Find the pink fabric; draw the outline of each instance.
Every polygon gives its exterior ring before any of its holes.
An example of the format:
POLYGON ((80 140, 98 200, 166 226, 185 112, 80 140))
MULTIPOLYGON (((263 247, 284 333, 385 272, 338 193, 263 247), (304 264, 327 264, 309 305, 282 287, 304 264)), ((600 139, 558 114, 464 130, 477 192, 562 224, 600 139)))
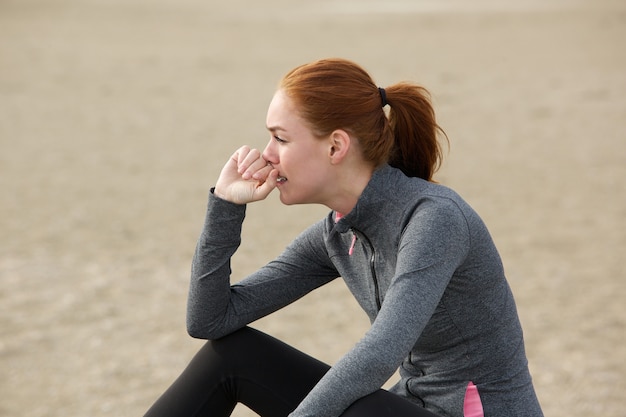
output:
MULTIPOLYGON (((351 256, 353 254, 355 245, 357 239, 356 234, 353 233, 352 239, 350 247, 348 251, 348 254, 351 256)), ((335 223, 337 223, 343 216, 341 213, 337 212, 335 212, 335 223)))
POLYGON ((353 254, 355 245, 357 239, 356 234, 353 234, 351 244, 348 253, 351 256, 353 254))
POLYGON ((484 417, 483 409, 481 400, 478 391, 477 387, 470 381, 466 389, 464 401, 464 417, 484 417))

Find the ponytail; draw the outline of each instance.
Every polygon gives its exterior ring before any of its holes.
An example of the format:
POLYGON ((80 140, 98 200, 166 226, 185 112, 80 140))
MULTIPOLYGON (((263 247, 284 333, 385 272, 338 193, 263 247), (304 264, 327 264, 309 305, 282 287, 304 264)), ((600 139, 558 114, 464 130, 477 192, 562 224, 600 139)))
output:
POLYGON ((420 178, 431 181, 434 174, 442 164, 443 152, 437 136, 441 134, 447 139, 446 134, 436 122, 435 115, 430 99, 430 93, 424 88, 410 83, 397 83, 385 89, 387 102, 390 106, 389 115, 389 122, 394 138, 394 145, 390 154, 388 163, 404 172, 407 176, 420 178))

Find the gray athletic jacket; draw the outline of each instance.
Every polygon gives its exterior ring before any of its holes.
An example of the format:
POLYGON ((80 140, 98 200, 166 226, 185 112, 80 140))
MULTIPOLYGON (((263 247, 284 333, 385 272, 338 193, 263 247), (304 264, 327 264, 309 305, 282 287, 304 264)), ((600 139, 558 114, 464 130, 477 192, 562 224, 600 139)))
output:
POLYGON ((477 386, 485 417, 542 417, 528 370, 522 333, 513 296, 505 277, 501 260, 488 231, 478 215, 457 194, 446 187, 406 176, 395 168, 384 166, 376 171, 352 211, 343 217, 334 212, 299 235, 278 258, 237 284, 230 285, 230 259, 239 245, 245 206, 232 204, 210 195, 205 225, 194 256, 188 306, 188 329, 191 336, 209 339, 219 338, 279 309, 336 278, 341 276, 373 324, 361 340, 335 364, 290 417, 338 416, 354 401, 379 389, 400 366, 401 379, 392 391, 442 416, 462 416, 466 390, 470 382, 477 386))

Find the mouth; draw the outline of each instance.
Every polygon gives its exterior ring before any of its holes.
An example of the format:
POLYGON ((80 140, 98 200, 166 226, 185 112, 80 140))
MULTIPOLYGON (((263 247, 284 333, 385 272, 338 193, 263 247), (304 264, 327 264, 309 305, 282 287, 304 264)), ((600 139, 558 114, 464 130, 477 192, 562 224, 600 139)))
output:
POLYGON ((286 182, 287 180, 287 178, 283 176, 279 176, 276 181, 277 181, 278 184, 281 184, 286 182))

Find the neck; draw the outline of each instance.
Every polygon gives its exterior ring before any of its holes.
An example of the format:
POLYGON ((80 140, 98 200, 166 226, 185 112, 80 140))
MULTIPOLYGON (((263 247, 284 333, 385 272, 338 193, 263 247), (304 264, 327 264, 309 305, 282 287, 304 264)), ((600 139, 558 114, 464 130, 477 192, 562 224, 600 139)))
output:
POLYGON ((357 168, 352 168, 339 173, 337 177, 337 183, 333 194, 334 198, 326 205, 331 209, 344 215, 352 211, 365 188, 371 179, 374 169, 367 165, 362 165, 357 168))

